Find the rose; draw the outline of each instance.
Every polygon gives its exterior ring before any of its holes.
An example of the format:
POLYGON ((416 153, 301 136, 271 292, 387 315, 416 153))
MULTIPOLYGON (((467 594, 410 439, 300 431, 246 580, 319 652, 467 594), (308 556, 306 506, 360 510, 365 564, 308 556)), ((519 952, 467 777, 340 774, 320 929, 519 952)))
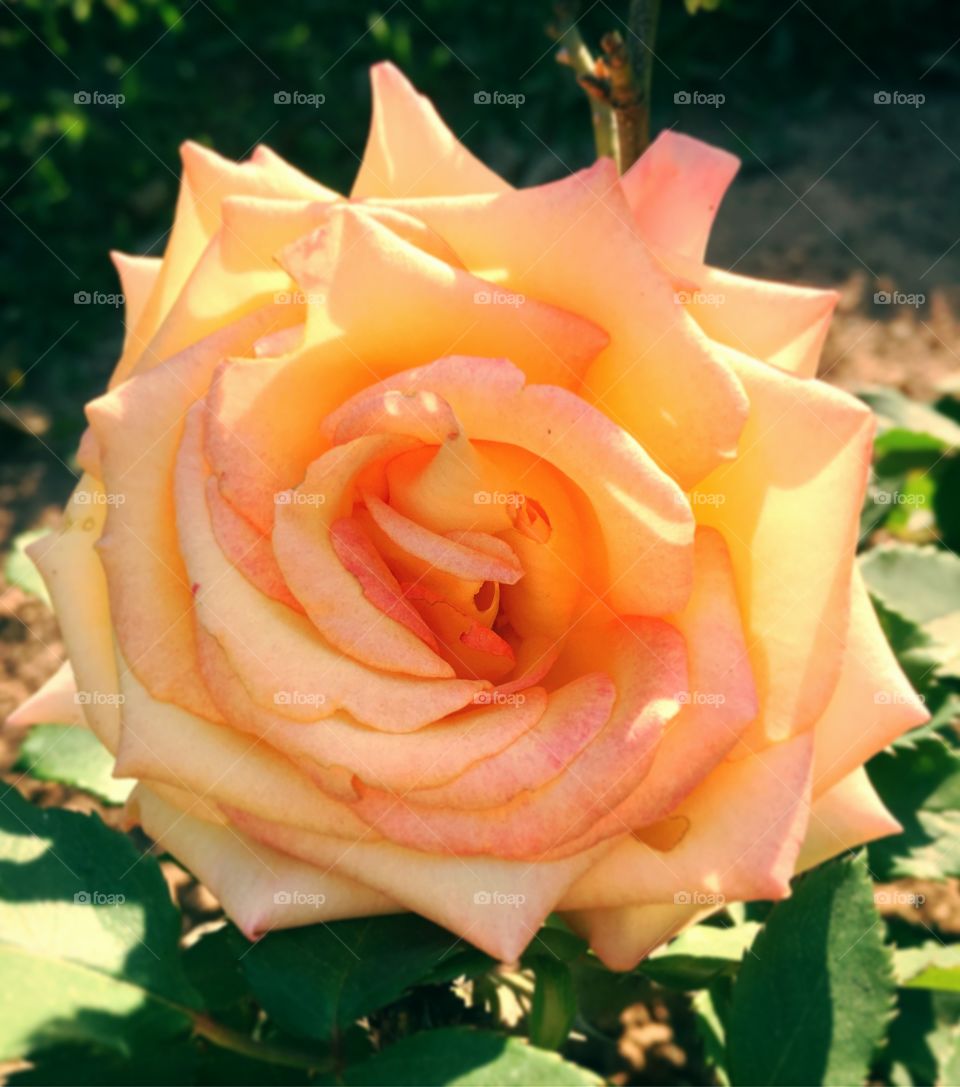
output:
MULTIPOLYGON (((717 902, 784 896, 794 871, 896 828, 861 768, 865 759, 924 716, 886 646, 852 561, 873 433, 866 408, 813 378, 835 295, 733 276, 702 263, 714 210, 737 165, 726 152, 665 132, 621 180, 608 160, 555 183, 516 192, 472 157, 391 66, 377 67, 371 138, 350 200, 322 188, 262 147, 239 166, 187 144, 178 210, 164 259, 116 257, 128 309, 123 353, 107 393, 89 405, 82 479, 59 531, 31 548, 57 607, 79 692, 122 693, 123 699, 86 699, 81 712, 116 758, 116 774, 139 779, 129 814, 210 886, 245 932, 401 909, 420 911, 494 955, 512 960, 556 907, 612 967, 626 967, 717 902)), ((76 707, 68 668, 18 714, 22 722, 76 707)))

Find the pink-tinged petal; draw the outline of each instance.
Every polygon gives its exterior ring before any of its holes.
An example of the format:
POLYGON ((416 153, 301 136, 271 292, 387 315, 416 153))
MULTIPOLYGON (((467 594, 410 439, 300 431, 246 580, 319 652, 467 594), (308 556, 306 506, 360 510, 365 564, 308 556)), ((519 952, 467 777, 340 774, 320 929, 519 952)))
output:
MULTIPOLYGON (((435 653, 440 650, 435 635, 422 619, 419 612, 406 600, 399 584, 359 524, 347 517, 333 522, 329 530, 332 549, 346 572, 354 576, 359 583, 365 598, 385 617, 401 624, 435 653)), ((383 658, 367 662, 385 667, 391 665, 390 651, 383 646, 383 658)), ((451 671, 430 660, 430 674, 450 675, 451 671)), ((355 641, 351 641, 349 651, 362 659, 364 655, 355 641)), ((394 657, 393 667, 399 662, 394 657)), ((360 631, 361 638, 367 631, 360 631)))
POLYGON ((229 811, 231 821, 250 836, 278 850, 303 859, 322 870, 329 869, 378 890, 407 908, 446 927, 458 936, 503 962, 514 962, 538 932, 540 926, 568 886, 606 847, 563 861, 533 865, 485 857, 460 858, 430 854, 383 843, 360 842, 348 844, 295 829, 237 811, 229 811))
POLYGON ((107 513, 103 535, 97 545, 107 577, 114 630, 127 659, 155 695, 207 716, 216 717, 216 712, 194 666, 196 651, 192 620, 192 582, 183 566, 177 537, 173 493, 173 470, 185 412, 206 390, 215 367, 226 354, 248 351, 256 338, 281 320, 283 307, 269 307, 195 345, 168 362, 126 382, 87 405, 87 415, 100 447, 107 513))
POLYGON ((503 180, 471 154, 447 128, 428 99, 416 91, 397 68, 387 61, 371 67, 373 106, 370 132, 360 169, 351 194, 353 199, 366 199, 371 197, 449 195, 464 193, 498 192, 510 188, 503 180))
POLYGON ((462 534, 486 547, 487 551, 436 534, 397 512, 371 493, 364 496, 366 507, 378 527, 400 548, 439 570, 467 580, 490 580, 514 585, 523 575, 523 568, 510 546, 493 536, 479 533, 462 534))
POLYGON ((808 831, 797 861, 797 871, 803 871, 854 847, 901 831, 902 827, 884 806, 872 785, 864 768, 860 766, 819 796, 812 804, 808 831))
POLYGON ((323 638, 344 653, 372 667, 419 676, 450 677, 454 672, 437 654, 437 642, 416 611, 403 597, 397 582, 359 525, 349 518, 355 501, 359 500, 358 476, 419 443, 402 437, 374 435, 331 449, 309 466, 302 483, 292 492, 278 496, 272 540, 277 561, 288 585, 323 638))
MULTIPOLYGON (((607 836, 600 830, 588 836, 600 816, 621 802, 646 775, 665 726, 678 710, 677 693, 686 689, 685 654, 681 638, 673 628, 657 620, 629 619, 592 634, 580 650, 587 656, 601 657, 613 681, 617 697, 603 729, 569 765, 566 772, 535 791, 520 794, 498 807, 474 811, 418 806, 411 797, 398 797, 358 784, 362 797, 353 807, 363 819, 397 844, 425 851, 451 853, 461 857, 486 854, 508 859, 534 859, 558 844, 583 835, 589 846, 607 836)), ((551 693, 551 700, 564 698, 562 690, 551 693)), ((571 727, 578 727, 578 717, 570 717, 571 727)), ((608 701, 597 691, 593 696, 608 701)))
POLYGON ((693 319, 674 303, 675 286, 655 255, 638 235, 612 162, 603 158, 594 166, 555 183, 493 196, 400 201, 397 206, 422 219, 451 244, 471 271, 495 278, 498 286, 587 317, 609 334, 610 342, 586 371, 580 393, 633 436, 687 490, 722 461, 733 458, 749 405, 740 382, 693 319))
POLYGON ((815 726, 814 795, 820 796, 903 733, 924 723, 930 715, 904 675, 879 624, 860 573, 856 569, 853 580, 850 612, 838 681, 827 707, 815 726))
POLYGON ((576 932, 589 942, 591 948, 609 970, 630 971, 641 961, 660 946, 701 917, 716 910, 716 905, 706 909, 698 904, 684 904, 665 903, 650 905, 587 909, 563 912, 562 917, 576 932))
POLYGON ((442 785, 425 788, 418 783, 408 784, 404 792, 411 801, 425 807, 447 807, 458 810, 487 809, 505 804, 523 792, 540 789, 561 774, 597 735, 607 722, 616 694, 611 680, 603 674, 592 674, 565 686, 550 697, 545 711, 534 726, 509 747, 490 758, 475 763, 459 777, 442 785))
POLYGON ((675 296, 711 339, 766 362, 796 376, 810 378, 815 376, 830 323, 839 296, 836 291, 784 284, 745 277, 663 254, 666 267, 684 283, 675 296))
POLYGON ((263 535, 222 497, 214 479, 209 477, 206 484, 206 496, 213 530, 218 544, 229 562, 243 573, 260 592, 302 613, 304 609, 290 590, 277 563, 269 536, 263 535))
POLYGON ((87 699, 83 707, 84 716, 91 729, 109 750, 116 751, 119 735, 119 703, 114 699, 101 697, 118 693, 118 680, 113 648, 109 599, 102 565, 95 548, 102 531, 106 511, 102 484, 84 475, 67 506, 61 527, 29 545, 28 554, 39 570, 49 591, 76 680, 78 691, 101 696, 87 699))
POLYGON ((640 158, 623 176, 620 183, 643 239, 653 246, 702 261, 718 207, 740 164, 737 157, 721 149, 688 136, 671 131, 660 133, 640 158))
POLYGON ((789 883, 808 825, 812 753, 812 737, 806 734, 770 747, 750 758, 723 764, 678 807, 662 835, 641 832, 655 844, 627 836, 572 887, 561 904, 562 909, 584 909, 652 903, 685 903, 693 896, 715 895, 718 901, 780 898, 789 893, 789 883))
MULTIPOLYGON (((634 792, 614 810, 601 817, 600 824, 614 833, 637 829, 668 816, 704 780, 732 750, 758 710, 729 556, 722 538, 713 530, 700 528, 696 538, 694 587, 685 610, 672 621, 684 636, 688 655, 689 685, 680 712, 663 734, 651 770, 634 792)), ((575 839, 549 855, 566 855, 577 850, 579 843, 575 839)))
POLYGON ((77 690, 76 681, 71 664, 66 660, 51 677, 35 692, 6 717, 6 722, 9 726, 22 727, 40 723, 55 723, 77 725, 86 724, 77 690))
POLYGON ((760 705, 760 718, 745 736, 745 751, 809 728, 823 712, 837 683, 847 622, 851 579, 861 505, 872 455, 873 414, 855 398, 825 384, 795 378, 724 348, 748 391, 752 408, 737 460, 705 479, 691 498, 699 522, 713 526, 723 535, 732 559, 760 705))
MULTIPOLYGON (((518 447, 547 462, 581 488, 596 513, 610 571, 616 572, 609 588, 610 605, 621 614, 659 615, 682 608, 691 584, 693 519, 688 504, 677 486, 654 465, 639 443, 596 409, 568 391, 553 386, 525 385, 524 375, 506 360, 455 356, 391 378, 359 395, 358 400, 384 398, 395 390, 411 395, 420 390, 433 392, 449 403, 472 441, 498 442, 518 447)), ((352 407, 349 403, 332 417, 331 426, 352 407)))
POLYGON ((369 669, 329 646, 306 618, 258 592, 245 577, 226 560, 213 535, 205 494, 207 471, 201 444, 202 407, 198 405, 188 416, 178 456, 175 492, 180 547, 193 591, 194 612, 200 628, 222 646, 232 672, 238 676, 259 706, 275 712, 282 703, 284 715, 293 720, 310 721, 329 716, 343 708, 363 724, 390 732, 411 732, 466 706, 487 683, 463 680, 421 679, 369 669))
POLYGON ((291 824, 352 841, 363 834, 376 836, 349 809, 319 792, 299 768, 260 740, 192 714, 175 705, 155 700, 118 655, 120 690, 124 697, 121 734, 114 775, 164 783, 188 790, 217 805, 237 805, 265 817, 278 818, 278 798, 282 798, 280 818, 291 824))
POLYGON ((411 436, 427 444, 437 445, 461 436, 460 424, 449 405, 430 391, 421 391, 408 396, 395 391, 383 397, 357 397, 349 401, 345 411, 335 415, 335 421, 325 421, 323 429, 334 445, 341 445, 372 434, 393 434, 411 436))
POLYGON ((462 774, 474 763, 494 756, 536 725, 546 709, 546 694, 541 688, 526 691, 523 698, 497 703, 482 702, 414 733, 395 734, 364 727, 341 713, 313 722, 292 722, 282 715, 282 704, 272 713, 257 706, 232 670, 222 649, 207 635, 200 638, 201 664, 212 690, 217 694, 219 708, 231 725, 259 737, 295 761, 304 760, 319 766, 340 767, 387 791, 401 791, 415 787, 439 786, 462 774))
POLYGON ((179 809, 148 787, 140 785, 130 800, 131 815, 149 836, 186 866, 217 898, 228 915, 251 940, 275 929, 395 912, 397 904, 380 893, 333 872, 321 870, 253 840, 228 824, 217 824, 200 819, 192 808, 179 809))

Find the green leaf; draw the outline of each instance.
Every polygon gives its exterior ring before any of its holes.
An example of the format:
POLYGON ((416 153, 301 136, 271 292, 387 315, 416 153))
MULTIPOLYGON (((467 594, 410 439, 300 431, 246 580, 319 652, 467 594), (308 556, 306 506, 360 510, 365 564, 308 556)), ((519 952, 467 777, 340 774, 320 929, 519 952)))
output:
POLYGON ((696 925, 650 956, 641 966, 642 972, 660 984, 673 988, 692 990, 708 987, 720 975, 736 973, 745 953, 752 943, 760 927, 755 921, 723 928, 711 925, 696 925))
POLYGON ((909 398, 893 388, 883 387, 861 391, 859 395, 879 417, 881 433, 876 442, 877 451, 882 454, 893 448, 916 448, 926 444, 939 450, 960 449, 960 426, 954 420, 932 407, 909 398))
POLYGON ((33 562, 26 553, 25 548, 35 540, 48 534, 48 530, 42 529, 22 533, 14 539, 4 567, 4 576, 9 583, 16 586, 25 592, 41 599, 49 605, 50 601, 43 579, 33 562))
POLYGON ((535 970, 535 985, 529 1021, 529 1033, 532 1044, 544 1049, 556 1050, 562 1046, 568 1037, 577 1013, 577 1005, 573 979, 569 967, 558 959, 545 955, 538 958, 535 970))
POLYGON ((439 968, 461 949, 458 939, 448 931, 416 915, 404 914, 337 922, 269 933, 251 947, 236 934, 238 954, 242 947, 241 967, 248 983, 267 1013, 284 1029, 303 1038, 328 1040, 336 1028, 344 1028, 359 1018, 400 998, 408 988, 425 979, 435 980, 439 968))
POLYGON ((872 887, 863 861, 846 859, 815 870, 798 881, 792 897, 776 905, 743 963, 734 987, 728 1030, 729 1068, 732 1082, 737 1085, 830 1084, 855 1084, 864 1082, 873 1051, 882 1038, 893 1008, 894 994, 890 952, 883 944, 883 928, 873 903, 872 887))
POLYGON ((930 546, 921 547, 901 544, 876 547, 866 553, 859 563, 871 593, 887 607, 906 619, 921 626, 960 610, 960 558, 953 554, 930 546))
POLYGON ((54 782, 81 789, 110 804, 123 804, 136 782, 129 779, 117 779, 112 776, 114 758, 93 734, 84 727, 53 724, 33 726, 21 747, 15 768, 41 781, 54 782))
POLYGON ((915 878, 936 880, 960 875, 960 752, 935 738, 918 739, 912 747, 902 747, 876 755, 868 765, 868 773, 882 800, 904 827, 903 833, 869 844, 870 866, 881 879, 915 878))
POLYGON ((106 827, 98 817, 59 810, 36 810, 12 788, 0 795, 0 992, 6 996, 0 1022, 0 1059, 17 1059, 55 1045, 90 1045, 128 1057, 149 1044, 187 1032, 198 998, 181 969, 178 952, 180 920, 155 859, 141 856, 127 837, 106 827))
POLYGON ((555 1053, 538 1049, 516 1038, 461 1028, 445 1028, 420 1033, 391 1046, 369 1060, 346 1070, 342 1078, 348 1087, 372 1087, 390 1083, 391 1087, 457 1087, 462 1084, 483 1087, 578 1087, 601 1084, 602 1080, 590 1071, 563 1060, 555 1053))
POLYGON ((889 1069, 887 1075, 891 1082, 921 1085, 960 1083, 960 995, 917 989, 901 989, 898 994, 897 1016, 890 1029, 888 1042, 883 1052, 884 1063, 889 1069))
POLYGON ((719 1083, 725 1085, 730 1083, 726 1068, 726 1030, 720 1008, 722 1002, 729 999, 727 991, 730 984, 728 980, 696 992, 691 1001, 697 1033, 703 1046, 704 1054, 707 1062, 712 1068, 719 1083))

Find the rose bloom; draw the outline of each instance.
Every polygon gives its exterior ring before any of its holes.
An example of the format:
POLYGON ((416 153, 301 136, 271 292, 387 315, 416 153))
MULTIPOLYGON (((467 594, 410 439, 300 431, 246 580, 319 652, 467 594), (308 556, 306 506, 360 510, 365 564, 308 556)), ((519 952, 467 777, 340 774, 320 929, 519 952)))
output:
POLYGON ((116 775, 138 779, 128 815, 212 889, 244 933, 402 910, 419 912, 499 959, 514 960, 554 910, 612 967, 625 968, 721 901, 783 898, 794 873, 898 827, 870 787, 863 762, 925 716, 883 638, 853 559, 872 446, 873 416, 858 400, 814 378, 835 294, 736 276, 703 263, 714 212, 738 165, 729 153, 665 132, 621 179, 607 158, 558 182, 516 191, 472 156, 390 64, 374 68, 374 120, 351 197, 324 188, 262 146, 240 165, 187 143, 175 220, 163 258, 115 255, 126 301, 126 341, 107 393, 88 404, 81 479, 59 531, 32 545, 62 626, 71 662, 15 716, 21 722, 81 714, 116 758, 116 775))

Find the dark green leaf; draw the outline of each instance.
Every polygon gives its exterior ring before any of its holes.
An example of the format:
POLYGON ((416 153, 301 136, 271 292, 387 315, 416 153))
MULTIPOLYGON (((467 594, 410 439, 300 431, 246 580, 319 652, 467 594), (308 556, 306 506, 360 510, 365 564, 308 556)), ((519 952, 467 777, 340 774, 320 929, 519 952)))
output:
POLYGON ((960 752, 935 738, 919 739, 911 748, 902 747, 876 755, 868 765, 868 772, 883 801, 905 828, 901 834, 879 840, 869 846, 871 867, 881 879, 912 878, 939 879, 960 874, 960 752))
POLYGON ((734 986, 728 1031, 729 1071, 734 1085, 858 1084, 865 1080, 873 1051, 880 1041, 893 1008, 894 988, 889 950, 883 944, 883 928, 873 903, 872 886, 862 861, 845 859, 809 873, 799 881, 791 898, 777 904, 744 961, 734 986))
POLYGON ((456 1087, 463 1084, 478 1087, 581 1087, 585 1085, 599 1085, 603 1082, 592 1072, 563 1060, 557 1054, 536 1048, 518 1039, 460 1028, 449 1028, 424 1032, 403 1040, 363 1063, 347 1070, 342 1078, 349 1087, 372 1087, 388 1084, 393 1087, 456 1087))
POLYGON ((54 724, 43 724, 32 728, 21 747, 16 765, 17 769, 39 780, 54 782, 81 789, 111 804, 123 804, 134 786, 133 780, 113 778, 114 759, 92 732, 82 727, 54 724))
POLYGON ((569 967, 558 959, 545 955, 538 958, 535 970, 535 986, 529 1021, 530 1042, 541 1048, 553 1050, 561 1048, 570 1033, 577 1011, 577 1006, 573 980, 569 967))
POLYGON ((732 974, 736 972, 745 953, 752 943, 760 927, 755 921, 725 928, 717 926, 697 925, 682 934, 647 959, 641 966, 642 971, 658 983, 669 987, 690 990, 708 987, 720 974, 732 974))
POLYGON ((434 980, 448 959, 463 949, 456 936, 416 915, 408 914, 344 921, 270 933, 252 946, 242 943, 241 970, 263 1007, 282 1028, 307 1039, 327 1040, 335 1030, 401 997, 408 988, 426 979, 434 980))

